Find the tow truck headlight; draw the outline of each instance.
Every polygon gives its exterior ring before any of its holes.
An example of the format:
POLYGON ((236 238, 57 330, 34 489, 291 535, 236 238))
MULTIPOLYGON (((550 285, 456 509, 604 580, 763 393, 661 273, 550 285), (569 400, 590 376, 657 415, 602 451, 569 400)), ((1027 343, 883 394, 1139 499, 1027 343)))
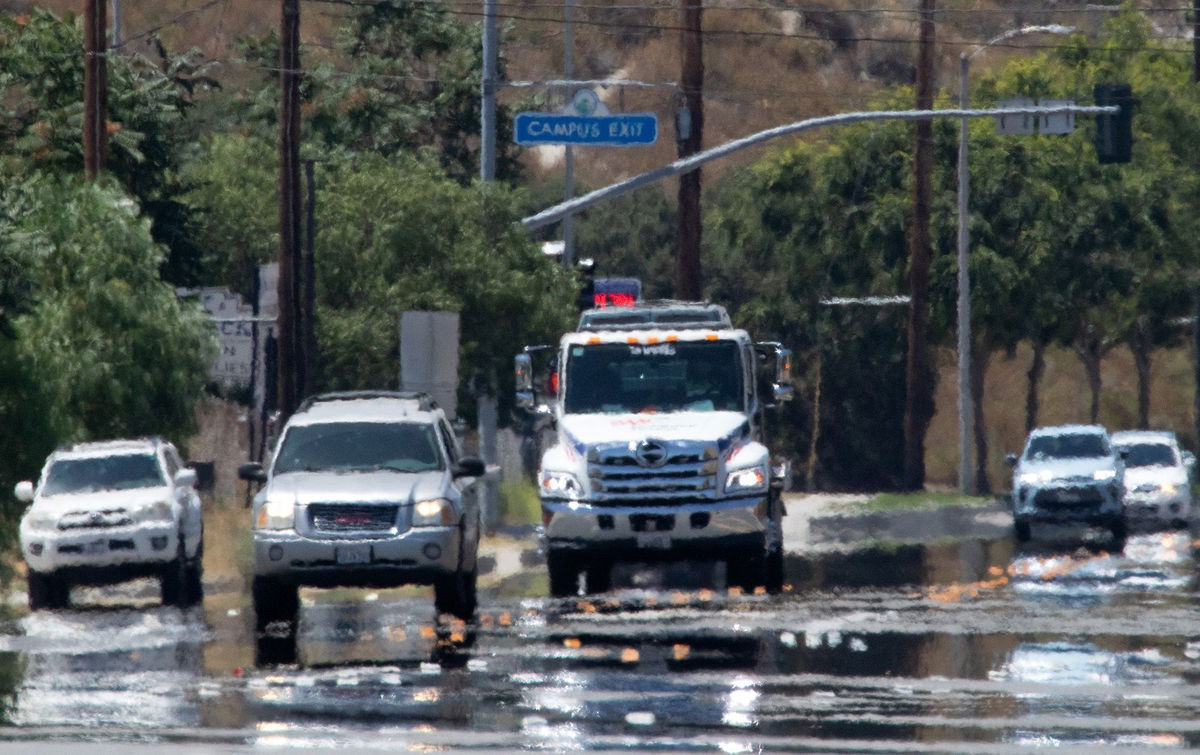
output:
POLYGON ((747 469, 739 470, 728 473, 725 484, 725 492, 756 492, 766 489, 768 478, 764 470, 760 466, 747 469))
POLYGON ((431 499, 417 502, 414 506, 412 523, 413 527, 426 526, 447 526, 454 523, 454 511, 449 501, 445 499, 431 499))
POLYGON ((1093 475, 1094 480, 1101 481, 1110 480, 1116 477, 1116 470, 1110 469, 1102 469, 1094 472, 1093 475))
POLYGON ((294 528, 295 506, 292 500, 268 499, 259 509, 255 522, 256 529, 281 530, 294 528))
POLYGON ((541 491, 545 494, 554 497, 577 498, 582 492, 582 487, 576 477, 572 473, 547 471, 542 473, 540 480, 541 491))

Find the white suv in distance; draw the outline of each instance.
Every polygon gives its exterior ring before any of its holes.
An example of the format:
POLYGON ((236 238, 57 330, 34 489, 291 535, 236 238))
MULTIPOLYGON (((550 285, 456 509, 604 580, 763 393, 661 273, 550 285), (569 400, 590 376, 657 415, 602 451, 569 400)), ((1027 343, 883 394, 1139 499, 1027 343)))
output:
POLYGON ((201 570, 203 525, 194 469, 185 468, 175 447, 160 437, 71 444, 60 447, 47 458, 37 485, 30 481, 17 482, 14 493, 19 500, 31 503, 21 520, 19 530, 21 549, 28 568, 28 597, 31 610, 69 606, 70 587, 76 584, 110 584, 144 576, 159 577, 163 604, 189 607, 202 599, 201 570))
POLYGON ((1164 431, 1125 431, 1112 434, 1113 445, 1125 456, 1124 503, 1126 515, 1129 520, 1140 525, 1157 524, 1168 524, 1178 529, 1187 528, 1191 516, 1192 498, 1191 483, 1196 457, 1180 448, 1175 433, 1164 431))
POLYGON ((252 514, 254 576, 252 589, 259 663, 290 663, 294 658, 300 586, 394 587, 411 584, 433 584, 436 610, 467 620, 474 616, 480 517, 473 483, 486 471, 481 459, 464 456, 443 411, 426 394, 410 392, 362 391, 318 395, 305 401, 287 421, 267 469, 255 462, 240 467, 241 478, 266 484, 254 499, 252 514))

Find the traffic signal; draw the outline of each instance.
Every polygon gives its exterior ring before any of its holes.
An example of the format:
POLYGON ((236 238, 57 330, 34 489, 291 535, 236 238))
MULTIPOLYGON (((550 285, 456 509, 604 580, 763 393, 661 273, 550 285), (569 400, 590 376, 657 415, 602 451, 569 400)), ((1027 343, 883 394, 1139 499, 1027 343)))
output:
POLYGON ((1095 147, 1099 164, 1105 164, 1130 162, 1132 153, 1132 111, 1134 103, 1130 84, 1116 83, 1114 84, 1096 84, 1094 88, 1094 101, 1097 106, 1117 105, 1120 109, 1116 114, 1097 114, 1096 121, 1095 147))
POLYGON ((594 281, 595 267, 593 259, 587 258, 579 261, 577 265, 581 278, 581 282, 576 301, 577 308, 580 312, 595 307, 595 288, 594 281))

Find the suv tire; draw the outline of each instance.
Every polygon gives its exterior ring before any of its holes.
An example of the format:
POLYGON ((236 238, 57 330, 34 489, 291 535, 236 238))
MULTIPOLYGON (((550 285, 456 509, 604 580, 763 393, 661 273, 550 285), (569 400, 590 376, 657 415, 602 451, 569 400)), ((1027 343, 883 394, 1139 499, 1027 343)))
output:
POLYGON ((577 559, 574 554, 559 552, 552 550, 547 553, 547 568, 548 566, 550 592, 553 597, 570 597, 578 594, 578 581, 581 570, 577 559))
POLYGON ((252 585, 252 599, 255 616, 256 665, 263 666, 295 663, 296 658, 296 640, 298 632, 300 600, 298 587, 273 578, 255 576, 252 585))
POLYGON ((160 575, 160 592, 162 605, 185 608, 190 605, 187 577, 188 563, 186 558, 183 538, 181 534, 178 539, 177 557, 164 566, 160 575))
POLYGON ((52 574, 46 574, 30 570, 27 576, 29 609, 33 611, 64 608, 69 605, 70 586, 63 579, 52 574))
POLYGON ((188 607, 203 603, 202 565, 203 553, 203 541, 202 539, 195 556, 186 563, 184 578, 185 587, 184 598, 188 607))
POLYGON ((1028 520, 1019 518, 1014 520, 1014 531, 1015 537, 1018 542, 1024 543, 1030 540, 1032 535, 1031 526, 1028 520))
POLYGON ((438 613, 447 613, 465 621, 473 620, 477 606, 476 571, 469 571, 459 571, 437 579, 434 584, 435 596, 435 608, 438 613))

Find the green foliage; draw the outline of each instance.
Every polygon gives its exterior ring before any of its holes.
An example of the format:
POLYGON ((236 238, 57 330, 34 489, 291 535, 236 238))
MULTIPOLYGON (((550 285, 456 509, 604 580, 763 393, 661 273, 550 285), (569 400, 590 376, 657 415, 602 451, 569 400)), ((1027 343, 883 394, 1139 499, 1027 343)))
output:
POLYGON ((521 479, 517 481, 506 481, 500 485, 501 519, 504 525, 528 525, 541 523, 541 506, 536 487, 526 479, 521 479))
POLYGON ((499 185, 465 187, 447 178, 431 159, 405 156, 390 160, 371 155, 335 160, 319 165, 318 181, 321 188, 316 245, 319 347, 326 389, 376 387, 396 384, 399 316, 404 310, 445 310, 459 312, 461 333, 460 372, 465 397, 476 381, 499 397, 503 410, 512 398, 511 358, 525 345, 553 338, 570 324, 575 285, 572 277, 543 256, 516 221, 519 217, 517 197, 499 185))

